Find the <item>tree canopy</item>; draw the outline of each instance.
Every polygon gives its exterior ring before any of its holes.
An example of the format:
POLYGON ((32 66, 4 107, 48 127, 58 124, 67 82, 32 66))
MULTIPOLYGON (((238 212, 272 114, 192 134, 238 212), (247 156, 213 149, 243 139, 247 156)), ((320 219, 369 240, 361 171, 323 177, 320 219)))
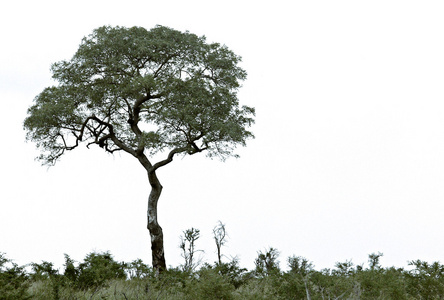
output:
POLYGON ((34 141, 43 152, 39 157, 43 164, 53 165, 68 150, 75 149, 82 141, 88 146, 95 144, 110 153, 123 150, 138 158, 145 167, 156 169, 170 162, 176 153, 193 154, 204 151, 211 157, 227 158, 238 144, 244 146, 247 139, 254 137, 247 129, 253 124, 254 108, 240 105, 236 94, 241 82, 246 79, 246 72, 238 65, 242 59, 225 46, 217 43, 207 43, 205 37, 160 26, 147 30, 141 27, 128 28, 104 26, 94 30, 92 34, 84 38, 72 59, 53 64, 51 69, 54 78, 59 84, 44 89, 35 99, 24 122, 28 140, 34 141), (165 159, 153 164, 141 160, 147 154, 151 155, 164 150, 170 151, 165 159))

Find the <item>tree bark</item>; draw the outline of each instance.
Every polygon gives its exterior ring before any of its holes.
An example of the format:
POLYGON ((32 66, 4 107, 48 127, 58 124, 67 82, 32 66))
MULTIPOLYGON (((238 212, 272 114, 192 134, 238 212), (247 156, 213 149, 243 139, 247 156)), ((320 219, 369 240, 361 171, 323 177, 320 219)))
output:
POLYGON ((158 222, 157 213, 157 204, 163 187, 157 177, 155 170, 150 170, 152 171, 148 171, 148 177, 151 187, 151 191, 148 199, 147 220, 147 227, 149 231, 151 239, 152 260, 152 264, 154 269, 156 273, 160 273, 166 270, 166 266, 164 253, 163 236, 163 232, 158 222))
POLYGON ((157 169, 172 162, 173 158, 175 154, 187 150, 187 148, 183 148, 173 149, 165 160, 159 162, 153 165, 145 155, 142 148, 131 153, 137 158, 147 172, 151 190, 148 200, 147 217, 147 227, 150 233, 151 240, 152 262, 153 267, 157 274, 158 274, 166 270, 166 266, 163 241, 163 232, 158 222, 157 209, 157 204, 163 188, 156 174, 157 169))

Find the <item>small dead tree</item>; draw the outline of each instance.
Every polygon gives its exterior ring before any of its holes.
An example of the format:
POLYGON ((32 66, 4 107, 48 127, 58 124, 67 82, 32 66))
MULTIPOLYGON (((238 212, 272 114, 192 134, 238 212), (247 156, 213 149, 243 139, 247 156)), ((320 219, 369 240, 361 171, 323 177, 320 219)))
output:
POLYGON ((181 241, 179 247, 182 251, 182 257, 184 258, 185 262, 183 266, 183 270, 187 272, 193 271, 200 263, 201 259, 195 260, 195 256, 196 252, 203 252, 203 250, 195 250, 195 243, 200 237, 200 229, 191 228, 183 232, 184 235, 180 237, 181 241))
POLYGON ((221 261, 222 254, 221 253, 221 248, 226 242, 227 235, 225 225, 220 220, 217 225, 213 228, 213 234, 217 249, 218 260, 218 264, 221 265, 222 262, 221 261))

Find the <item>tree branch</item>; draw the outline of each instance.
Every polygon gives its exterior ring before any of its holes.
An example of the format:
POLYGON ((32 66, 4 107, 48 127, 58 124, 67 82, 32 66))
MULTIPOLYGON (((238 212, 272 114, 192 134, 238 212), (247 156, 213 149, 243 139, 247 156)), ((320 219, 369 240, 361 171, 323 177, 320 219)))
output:
POLYGON ((98 144, 102 148, 103 148, 108 152, 112 153, 116 151, 123 150, 128 153, 136 157, 137 157, 137 153, 123 142, 117 138, 115 134, 113 125, 100 119, 93 114, 93 115, 87 118, 82 125, 81 130, 80 128, 80 133, 77 137, 76 142, 77 147, 78 141, 82 141, 86 127, 89 131, 95 138, 94 142, 88 143, 87 147, 92 144, 98 144), (87 125, 91 120, 95 121, 101 125, 96 128, 91 128, 87 125), (108 139, 112 140, 117 147, 118 148, 110 148, 107 142, 108 139), (108 128, 109 133, 99 138, 99 136, 104 132, 104 127, 108 128), (99 127, 104 126, 101 128, 99 127))
POLYGON ((173 159, 174 155, 180 153, 190 150, 189 147, 183 147, 181 148, 176 148, 170 151, 167 158, 161 161, 160 161, 153 165, 153 171, 157 170, 159 168, 168 164, 173 161, 173 159))

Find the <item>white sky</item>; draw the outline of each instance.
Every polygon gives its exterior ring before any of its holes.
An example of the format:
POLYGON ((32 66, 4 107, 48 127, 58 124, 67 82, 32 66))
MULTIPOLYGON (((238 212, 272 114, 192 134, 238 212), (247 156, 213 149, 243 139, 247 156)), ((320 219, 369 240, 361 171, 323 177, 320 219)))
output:
POLYGON ((1 155, 0 250, 20 264, 45 260, 62 266, 64 252, 81 261, 89 251, 110 251, 119 260, 129 261, 139 258, 151 264, 149 237, 146 227, 146 205, 149 187, 144 170, 131 156, 122 153, 112 157, 97 149, 78 149, 68 154, 53 168, 42 167, 33 159, 38 154, 33 143, 26 143, 22 123, 34 97, 47 86, 52 85, 49 69, 51 63, 72 57, 83 37, 101 25, 142 26, 148 29, 158 24, 207 36, 208 40, 223 43, 243 57, 243 65, 250 75, 239 94, 242 103, 256 107, 255 139, 237 152, 242 156, 224 163, 199 156, 180 158, 157 172, 165 189, 159 203, 159 221, 164 230, 167 265, 176 266, 182 262, 178 245, 182 231, 191 227, 200 228, 202 236, 197 246, 205 251, 205 261, 212 263, 217 259, 211 231, 219 219, 225 223, 230 238, 222 253, 240 257, 241 265, 251 269, 258 250, 273 246, 281 252, 281 266, 285 268, 287 256, 306 256, 319 269, 334 266, 335 262, 350 259, 356 264, 366 263, 368 254, 379 251, 384 253, 382 265, 406 267, 409 260, 443 261, 444 195, 444 3, 440 1, 238 1, 71 1, 24 1, 5 1, 0 10, 0 98, 3 104, 0 114, 1 155))

